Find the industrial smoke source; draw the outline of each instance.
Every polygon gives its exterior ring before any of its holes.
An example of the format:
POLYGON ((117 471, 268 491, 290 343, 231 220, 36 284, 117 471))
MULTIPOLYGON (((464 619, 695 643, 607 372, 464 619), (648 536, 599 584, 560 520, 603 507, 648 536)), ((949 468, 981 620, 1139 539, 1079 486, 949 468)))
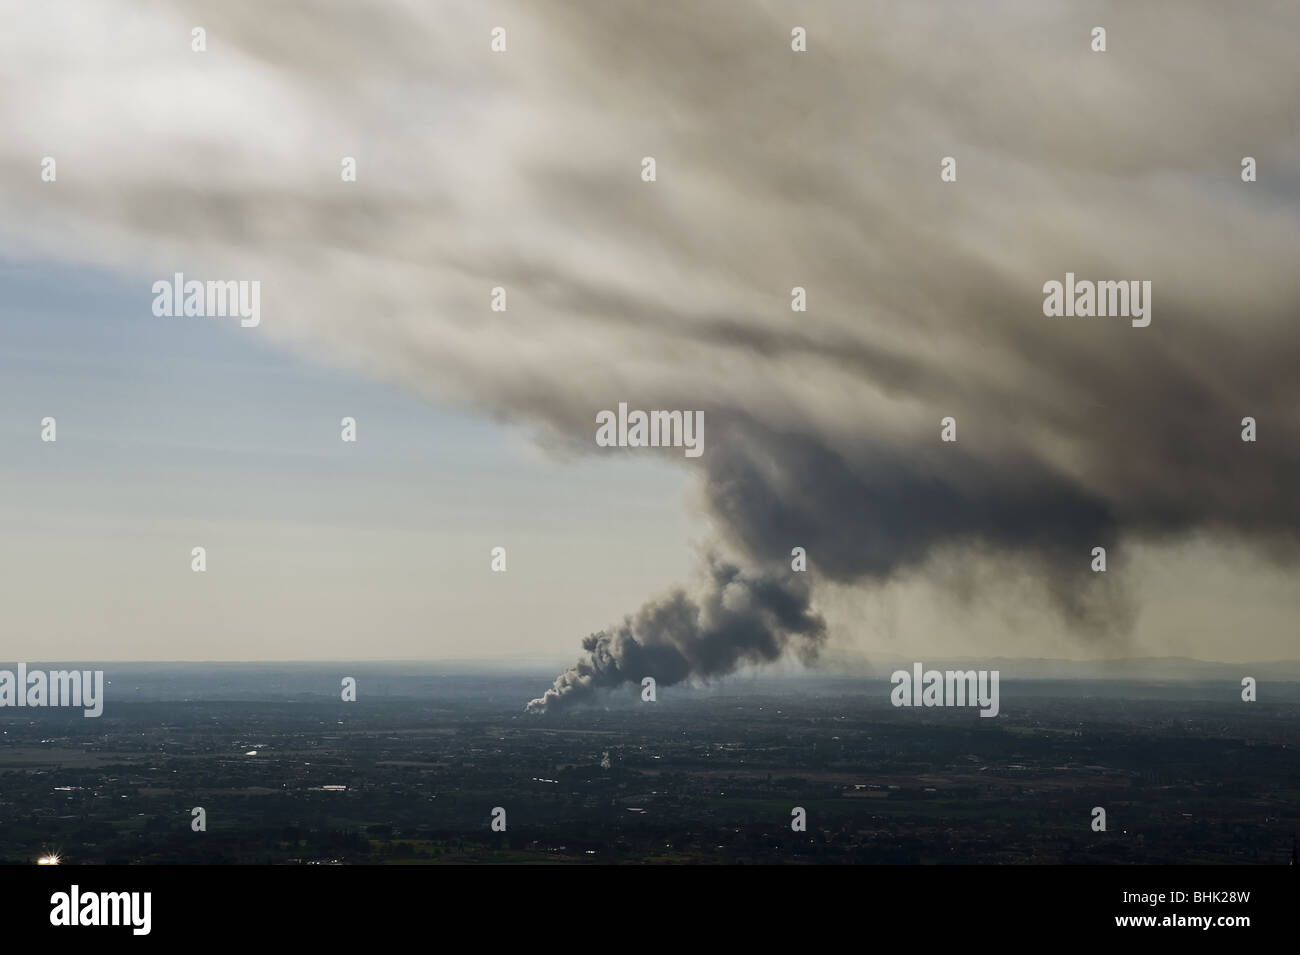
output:
POLYGON ((809 608, 807 586, 776 579, 746 575, 736 566, 716 558, 711 561, 705 592, 694 600, 680 589, 658 601, 651 601, 617 627, 588 636, 583 642, 585 657, 556 678, 553 688, 527 705, 527 711, 541 714, 593 698, 600 691, 652 676, 658 684, 669 685, 691 678, 706 678, 730 673, 743 663, 774 661, 790 648, 807 659, 815 654, 825 635, 825 622, 809 608))

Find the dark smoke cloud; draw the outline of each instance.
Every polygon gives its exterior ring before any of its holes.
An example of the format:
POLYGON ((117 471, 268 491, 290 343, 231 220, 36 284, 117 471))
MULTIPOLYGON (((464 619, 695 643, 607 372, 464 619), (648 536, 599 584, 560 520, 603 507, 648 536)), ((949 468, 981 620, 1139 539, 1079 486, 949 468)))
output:
POLYGON ((558 676, 552 689, 526 706, 530 712, 540 713, 591 700, 601 691, 653 677, 658 685, 672 685, 689 679, 714 677, 730 673, 743 664, 775 661, 789 648, 811 660, 826 636, 824 620, 810 609, 808 588, 800 582, 752 575, 719 558, 712 558, 704 592, 693 599, 680 589, 657 601, 650 602, 615 628, 592 634, 583 641, 584 658, 558 676))
POLYGON ((979 550, 996 558, 1030 555, 1053 604, 1074 630, 1098 632, 1121 628, 1131 621, 1117 576, 1090 573, 1087 556, 1096 544, 1114 550, 1118 531, 1111 502, 1030 457, 1004 458, 991 463, 966 452, 961 444, 939 445, 940 454, 928 455, 920 448, 831 446, 806 435, 774 432, 760 423, 739 418, 722 435, 728 450, 709 459, 706 494, 710 512, 719 517, 735 545, 750 555, 776 555, 798 544, 812 557, 816 578, 844 584, 882 583, 902 573, 919 570, 940 548, 979 550))
POLYGON ((285 0, 269 18, 262 3, 183 1, 173 19, 105 0, 108 22, 128 17, 151 39, 94 73, 103 33, 70 14, 41 29, 72 41, 38 47, 0 33, 0 88, 24 90, 0 149, 1 245, 86 261, 193 262, 208 254, 229 274, 264 279, 263 332, 355 364, 438 400, 452 399, 529 430, 550 447, 592 454, 595 411, 617 406, 705 410, 707 450, 697 464, 707 512, 732 563, 711 565, 699 596, 671 595, 594 638, 551 693, 577 701, 625 680, 704 678, 822 640, 808 580, 868 587, 928 572, 937 555, 961 551, 993 582, 1011 565, 1049 598, 1065 628, 1088 638, 1125 629, 1135 616, 1134 574, 1090 574, 1089 549, 1105 545, 1115 569, 1129 544, 1218 534, 1276 560, 1292 560, 1300 530, 1300 272, 1294 265, 1300 242, 1300 6, 1263 0, 1228 18, 1217 0, 1186 0, 1174 14, 1127 2, 1098 2, 1086 22, 1070 0, 908 3, 589 0, 366 8, 285 0), (1082 278, 1152 281, 1152 323, 1044 317, 1041 286, 1069 271, 1082 278), (200 12, 219 48, 245 57, 160 55, 200 12), (95 175, 64 176, 54 190, 30 172, 52 143, 95 175), (359 182, 340 189, 336 159, 370 143, 359 182), (511 53, 491 55, 486 31, 507 23, 511 53), (487 313, 487 289, 509 286, 510 313, 487 313), (808 548, 808 575, 778 565, 795 545, 808 548), (1258 419, 1260 441, 1244 445, 1237 435, 1243 415, 1258 419), (1108 27, 1110 52, 1089 51, 1091 24, 1108 27), (939 443, 939 418, 957 418, 958 443, 939 443), (657 156, 659 181, 639 182, 641 156, 657 156), (788 50, 794 24, 808 28, 808 53, 788 50), (808 288, 808 312, 790 312, 791 286, 808 288), (939 159, 958 159, 958 182, 939 182, 939 159), (1242 183, 1239 162, 1257 158, 1260 181, 1242 183))

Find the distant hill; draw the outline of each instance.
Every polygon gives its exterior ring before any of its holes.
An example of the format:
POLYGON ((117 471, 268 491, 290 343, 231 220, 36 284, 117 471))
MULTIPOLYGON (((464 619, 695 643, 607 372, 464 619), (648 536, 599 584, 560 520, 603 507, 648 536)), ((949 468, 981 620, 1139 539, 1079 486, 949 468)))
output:
MULTIPOLYGON (((1199 681, 1225 679, 1236 681, 1247 675, 1263 680, 1300 681, 1300 661, 1260 661, 1245 663, 1228 663, 1180 657, 1153 657, 1089 661, 1041 658, 1009 658, 1005 657, 963 658, 926 657, 920 660, 928 669, 998 669, 1003 679, 1138 680, 1199 681)), ((815 672, 885 676, 897 669, 910 669, 914 660, 871 660, 846 656, 828 655, 815 668, 815 672)))

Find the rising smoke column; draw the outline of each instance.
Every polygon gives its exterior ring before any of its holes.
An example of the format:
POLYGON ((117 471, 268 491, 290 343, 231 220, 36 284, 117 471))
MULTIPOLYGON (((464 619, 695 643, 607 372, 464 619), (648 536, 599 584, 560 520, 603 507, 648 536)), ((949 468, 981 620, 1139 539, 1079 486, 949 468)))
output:
POLYGON ((679 589, 660 600, 649 602, 618 626, 588 636, 583 642, 584 658, 564 671, 544 695, 528 703, 527 711, 539 714, 591 699, 600 691, 652 676, 658 684, 671 685, 696 676, 704 678, 728 674, 744 663, 772 662, 790 648, 808 660, 815 655, 825 637, 825 623, 809 606, 809 589, 797 579, 790 581, 742 572, 738 566, 715 557, 711 559, 704 592, 694 598, 679 589))
MULTIPOLYGON (((811 663, 826 636, 825 622, 811 608, 812 576, 840 584, 877 585, 922 568, 942 548, 969 546, 1008 563, 1027 560, 1050 606, 1071 631, 1095 638, 1123 634, 1134 621, 1133 602, 1120 574, 1092 574, 1082 558, 1094 542, 1112 542, 1118 533, 1111 503, 1068 477, 1022 455, 990 461, 952 445, 936 458, 913 446, 897 449, 836 442, 774 428, 739 411, 714 419, 714 441, 705 456, 704 502, 729 550, 749 566, 766 566, 796 545, 804 546, 813 564, 811 573, 793 571, 787 563, 764 573, 741 570, 739 564, 711 557, 701 595, 693 598, 681 589, 648 604, 616 626, 583 639, 584 657, 564 671, 545 694, 527 704, 527 711, 541 714, 593 699, 599 691, 651 677, 665 685, 728 674, 744 663, 772 662, 790 648, 811 663)), ((1152 530, 1150 517, 1133 514, 1134 530, 1152 530)))
MULTIPOLYGON (((0 251, 120 267, 132 279, 175 271, 261 279, 267 292, 259 334, 508 422, 563 452, 607 454, 593 444, 593 413, 627 397, 640 407, 705 409, 709 444, 700 463, 706 516, 739 570, 647 607, 591 644, 554 692, 567 698, 638 674, 647 655, 667 673, 708 673, 821 639, 784 621, 810 614, 806 579, 867 587, 932 570, 936 557, 978 571, 976 594, 1024 580, 1044 591, 1069 628, 1091 636, 1126 624, 1145 572, 1118 573, 1127 542, 1176 546, 1196 536, 1239 543, 1280 562, 1294 560, 1300 535, 1300 270, 1300 160, 1293 104, 1300 100, 1300 7, 1279 2, 1227 20, 1214 0, 1186 0, 1177 18, 1150 17, 1130 2, 1101 2, 1098 17, 1129 52, 1092 53, 1069 0, 1025 4, 900 4, 885 19, 855 0, 800 6, 809 51, 789 51, 790 15, 778 5, 568 0, 537 4, 330 6, 284 1, 297 14, 268 18, 254 0, 151 6, 102 0, 93 19, 52 4, 26 5, 0 37, 0 88, 22 89, 0 144, 0 251), (1153 323, 1044 316, 1041 288, 1070 270, 1083 278, 1152 281, 1153 323), (195 60, 175 6, 199 8, 224 52, 195 60), (42 183, 32 164, 54 144, 83 172, 42 183), (381 144, 355 182, 340 182, 336 159, 367 143, 381 144), (512 33, 507 56, 479 42, 499 5, 512 33), (802 613, 721 613, 742 595, 756 608, 785 594, 802 613), (127 55, 102 43, 104 30, 125 19, 136 25, 127 55), (809 574, 767 570, 794 545, 808 549, 809 574), (510 312, 488 313, 487 291, 509 285, 510 312), (1110 571, 1088 572, 1093 546, 1110 548, 1110 571), (958 420, 958 442, 939 444, 940 417, 958 420), (638 178, 647 151, 659 157, 657 182, 638 178), (939 160, 958 158, 960 179, 941 182, 939 160), (1259 181, 1242 180, 1238 160, 1259 158, 1259 181), (788 296, 806 286, 809 311, 795 314, 788 296), (1258 422, 1259 441, 1241 441, 1245 415, 1258 422), (1207 49, 1231 69, 1201 70, 1207 49)), ((1231 569, 1215 561, 1199 580, 1220 580, 1231 569)))

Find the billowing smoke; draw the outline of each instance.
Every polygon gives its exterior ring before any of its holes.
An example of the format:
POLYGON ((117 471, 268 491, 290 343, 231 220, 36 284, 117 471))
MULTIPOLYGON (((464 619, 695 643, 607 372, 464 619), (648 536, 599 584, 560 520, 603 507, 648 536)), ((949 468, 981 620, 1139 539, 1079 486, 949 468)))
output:
POLYGON ((807 659, 813 657, 825 636, 825 622, 809 608, 808 588, 800 582, 745 574, 736 566, 716 557, 710 560, 708 578, 702 593, 694 598, 679 590, 647 604, 616 627, 590 635, 583 642, 584 658, 559 675, 552 689, 528 704, 528 711, 538 713, 593 699, 600 691, 652 677, 658 685, 671 685, 690 679, 727 675, 743 664, 775 661, 789 648, 807 659))
MULTIPOLYGON (((970 591, 1027 580, 1083 640, 1125 630, 1135 617, 1144 575, 1121 571, 1131 542, 1176 546, 1195 535, 1235 541, 1271 558, 1292 559, 1300 529, 1300 269, 1300 150, 1294 106, 1300 99, 1300 7, 1278 1, 1226 19, 1216 0, 1187 0, 1173 17, 1151 16, 1134 3, 1102 2, 1082 27, 1074 3, 705 3, 683 0, 366 6, 284 0, 273 17, 248 0, 150 7, 104 0, 96 23, 65 3, 24 6, 31 28, 0 31, 0 87, 24 91, 0 145, 0 247, 169 275, 174 269, 263 280, 262 336, 319 351, 430 397, 482 410, 562 451, 608 455, 653 453, 594 446, 595 413, 624 400, 641 409, 703 409, 707 447, 693 467, 719 553, 696 594, 674 593, 586 642, 585 655, 533 709, 648 676, 670 684, 820 644, 823 585, 872 586, 955 566, 970 591), (1042 286, 1070 272, 1087 281, 1150 281, 1149 322, 1044 316, 1042 286), (200 10, 214 51, 197 58, 181 43, 200 10), (36 176, 36 157, 59 152, 58 187, 36 176), (129 51, 102 43, 118 21, 134 24, 129 51), (1089 24, 1108 27, 1111 51, 1091 52, 1089 24), (492 54, 488 32, 502 22, 510 51, 492 54), (341 183, 338 162, 357 154, 358 181, 341 183), (509 311, 489 312, 489 291, 508 288, 509 311), (1108 549, 1108 572, 1091 573, 1088 554, 1108 549), (807 548, 807 574, 789 569, 794 546, 807 548), (807 52, 789 48, 793 26, 807 28, 807 52), (645 156, 657 159, 657 181, 639 178, 645 156), (940 442, 940 420, 951 416, 957 441, 940 442), (1258 422, 1257 441, 1240 440, 1246 416, 1258 422), (940 179, 943 158, 955 159, 956 180, 940 179), (806 312, 792 309, 793 288, 806 291, 806 312)), ((1200 566, 1208 582, 1229 569, 1200 566)))

